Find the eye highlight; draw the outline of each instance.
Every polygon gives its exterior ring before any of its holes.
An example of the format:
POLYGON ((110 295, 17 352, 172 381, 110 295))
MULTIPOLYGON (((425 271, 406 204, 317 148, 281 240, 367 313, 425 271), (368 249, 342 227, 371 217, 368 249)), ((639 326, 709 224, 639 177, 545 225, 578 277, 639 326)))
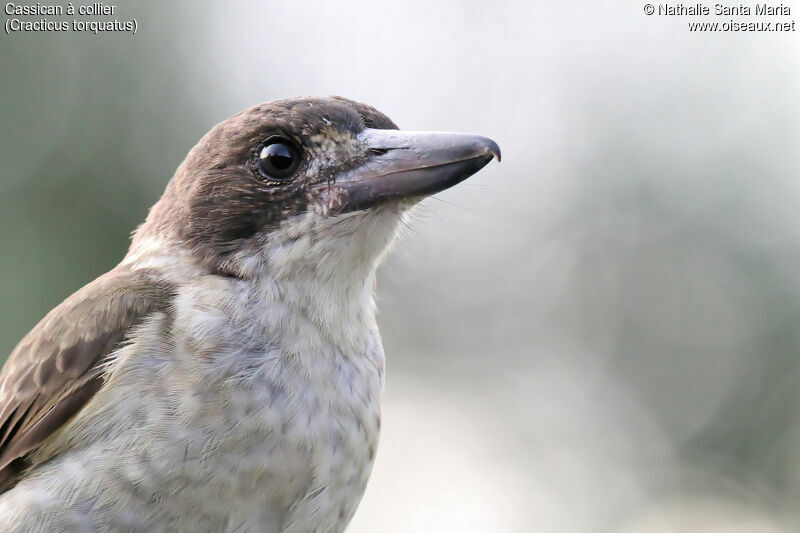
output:
POLYGON ((267 140, 257 155, 256 166, 259 173, 264 178, 275 181, 287 181, 297 169, 301 159, 299 150, 293 142, 283 137, 273 137, 267 140))

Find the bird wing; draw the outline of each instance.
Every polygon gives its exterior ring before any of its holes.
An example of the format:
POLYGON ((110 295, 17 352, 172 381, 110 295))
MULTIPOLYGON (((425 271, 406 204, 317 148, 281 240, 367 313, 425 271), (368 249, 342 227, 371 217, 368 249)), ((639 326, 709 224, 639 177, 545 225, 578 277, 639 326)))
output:
POLYGON ((26 457, 82 408, 102 386, 104 379, 101 362, 126 339, 127 332, 147 316, 168 306, 172 298, 172 289, 168 284, 157 281, 146 272, 118 268, 100 277, 71 296, 53 310, 22 339, 10 356, 0 372, 0 493, 15 485, 26 468, 32 466, 26 457))

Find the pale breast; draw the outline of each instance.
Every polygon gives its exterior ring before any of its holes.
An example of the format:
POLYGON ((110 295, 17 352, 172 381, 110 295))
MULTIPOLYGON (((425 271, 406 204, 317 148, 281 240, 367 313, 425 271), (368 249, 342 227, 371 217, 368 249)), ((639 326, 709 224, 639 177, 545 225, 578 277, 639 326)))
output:
POLYGON ((175 324, 179 352, 194 363, 186 366, 204 373, 193 380, 210 384, 200 393, 207 398, 181 410, 192 420, 217 421, 208 431, 231 476, 214 478, 245 503, 239 511, 245 524, 253 521, 249 509, 260 513, 265 503, 283 510, 286 531, 312 531, 312 524, 327 524, 333 532, 344 528, 363 494, 376 451, 380 422, 379 399, 383 381, 383 351, 374 321, 364 320, 364 311, 343 318, 339 325, 351 342, 343 346, 333 340, 338 336, 315 322, 312 311, 271 287, 240 283, 234 291, 227 280, 209 279, 208 283, 189 292, 179 304, 175 324))
POLYGON ((77 531, 128 529, 154 531, 343 531, 364 491, 375 454, 380 423, 379 400, 383 378, 383 352, 377 330, 367 320, 341 321, 353 343, 343 347, 302 308, 259 286, 209 276, 182 291, 172 314, 149 319, 110 365, 110 379, 91 403, 68 425, 54 446, 66 451, 21 482, 10 499, 0 500, 0 509, 12 509, 21 528, 28 517, 37 516, 36 524, 73 524, 77 531))

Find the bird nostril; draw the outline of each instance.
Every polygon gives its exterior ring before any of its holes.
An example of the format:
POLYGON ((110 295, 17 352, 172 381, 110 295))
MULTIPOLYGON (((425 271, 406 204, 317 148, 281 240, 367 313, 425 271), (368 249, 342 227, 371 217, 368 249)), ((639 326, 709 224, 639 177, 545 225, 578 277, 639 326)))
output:
POLYGON ((389 152, 389 148, 369 148, 368 151, 370 155, 384 155, 389 152))

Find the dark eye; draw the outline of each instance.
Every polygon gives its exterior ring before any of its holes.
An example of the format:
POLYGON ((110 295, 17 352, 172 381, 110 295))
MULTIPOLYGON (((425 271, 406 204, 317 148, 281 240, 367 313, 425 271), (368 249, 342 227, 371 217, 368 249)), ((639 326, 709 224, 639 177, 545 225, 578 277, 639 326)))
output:
POLYGON ((280 181, 286 180, 293 174, 299 165, 300 161, 300 156, 299 151, 293 143, 287 139, 278 137, 269 139, 263 147, 258 155, 257 166, 259 172, 264 178, 280 181))

